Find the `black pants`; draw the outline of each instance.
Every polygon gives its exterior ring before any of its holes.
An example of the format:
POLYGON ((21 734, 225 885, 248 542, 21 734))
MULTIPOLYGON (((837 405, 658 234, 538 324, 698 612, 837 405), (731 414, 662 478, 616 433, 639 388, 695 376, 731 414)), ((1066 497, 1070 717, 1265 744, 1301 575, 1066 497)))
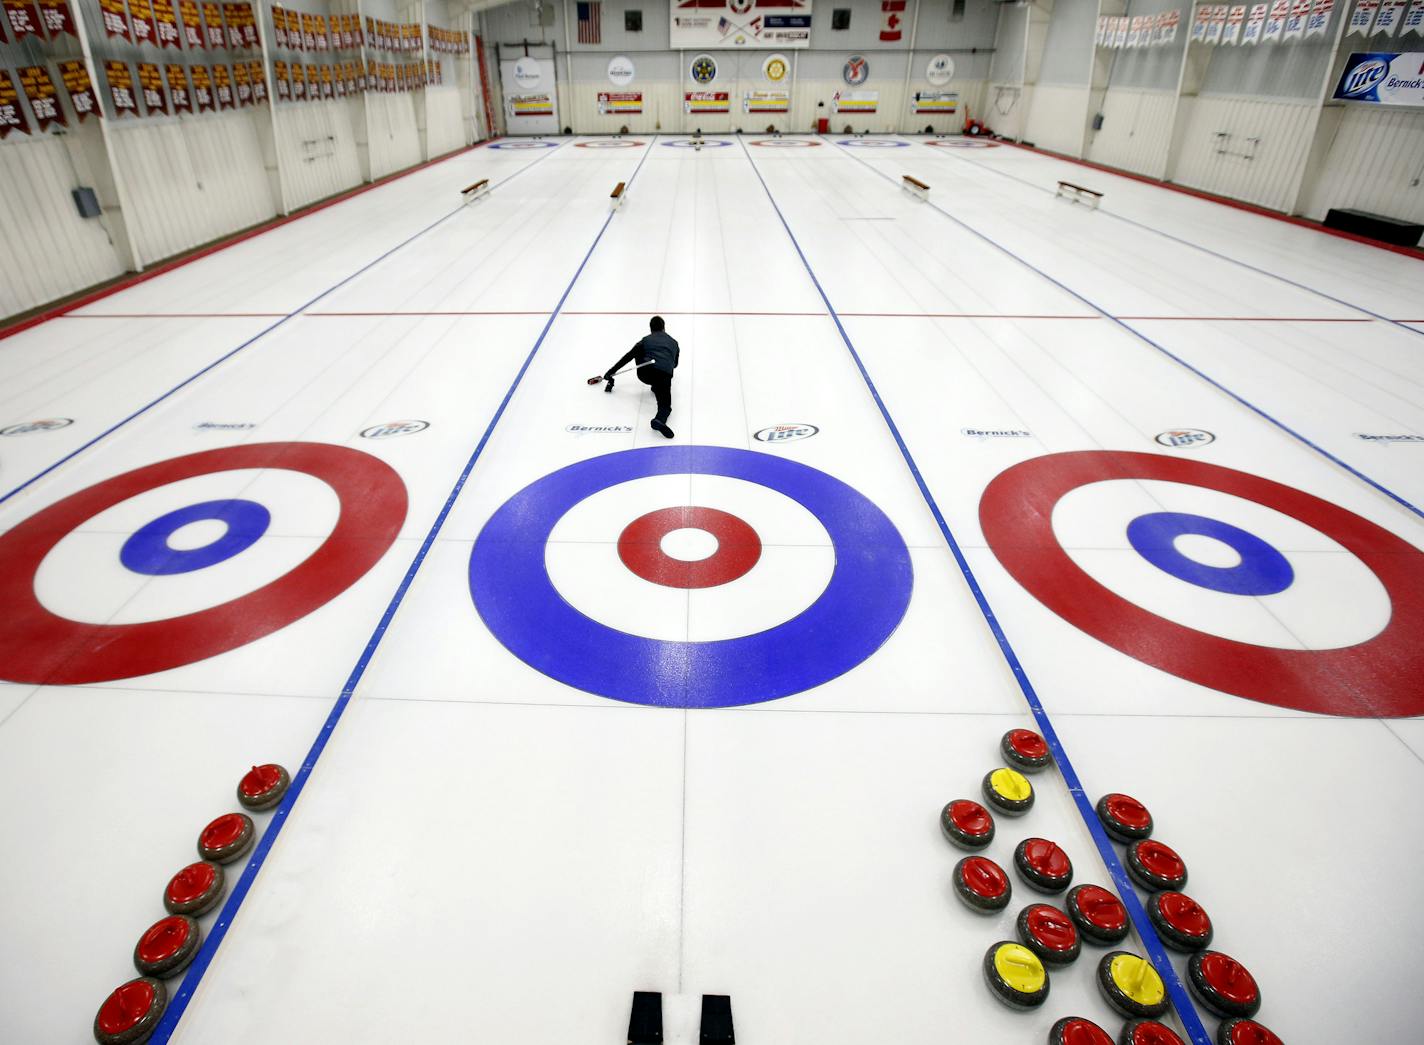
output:
POLYGON ((646 366, 637 371, 638 378, 650 387, 655 397, 657 410, 654 421, 659 424, 666 423, 670 416, 672 408, 671 387, 672 375, 661 370, 654 366, 646 366))

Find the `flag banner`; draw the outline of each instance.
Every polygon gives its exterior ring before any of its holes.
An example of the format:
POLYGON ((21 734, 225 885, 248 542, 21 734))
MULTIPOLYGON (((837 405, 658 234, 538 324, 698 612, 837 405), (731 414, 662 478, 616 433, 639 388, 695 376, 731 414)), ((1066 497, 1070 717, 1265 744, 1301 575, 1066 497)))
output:
POLYGON ((906 0, 881 0, 881 9, 882 15, 879 39, 884 42, 892 42, 901 40, 906 4, 906 0))
MULTIPOLYGON (((813 0, 669 0, 670 20, 670 48, 697 51, 717 49, 804 48, 809 47, 813 0)), ((882 12, 882 29, 886 19, 891 12, 882 12)), ((903 23, 903 7, 898 16, 903 23)))
POLYGON ((46 34, 52 40, 64 33, 78 39, 78 34, 73 17, 66 0, 39 0, 40 18, 46 34))
POLYGON ((1246 22, 1243 28, 1242 45, 1255 45, 1259 43, 1262 36, 1268 8, 1267 4, 1261 3, 1252 6, 1246 22))
POLYGON ((324 99, 330 99, 334 98, 334 85, 332 71, 332 67, 328 65, 322 65, 320 68, 321 96, 324 99))
POLYGON ((182 26, 183 39, 187 47, 191 49, 202 49, 204 39, 201 18, 196 0, 178 0, 177 8, 182 26))
POLYGON ((1128 48, 1138 48, 1141 42, 1143 17, 1139 16, 1134 16, 1130 18, 1130 25, 1126 44, 1128 48))
POLYGON ((99 0, 102 21, 104 26, 106 38, 117 37, 132 42, 132 37, 128 24, 127 11, 122 0, 99 0))
POLYGON ((1122 49, 1126 47, 1130 23, 1130 19, 1126 17, 1116 17, 1113 40, 1113 47, 1116 49, 1122 49))
POLYGON ((1306 23, 1309 17, 1313 0, 1292 0, 1292 8, 1287 20, 1283 38, 1289 40, 1295 40, 1303 37, 1306 23))
POLYGON ((1160 44, 1173 44, 1177 36, 1180 20, 1180 12, 1176 10, 1162 12, 1159 16, 1157 37, 1160 44))
POLYGON ((161 48, 183 48, 177 17, 172 0, 150 0, 156 31, 156 43, 161 48))
POLYGON ((1415 32, 1424 37, 1424 0, 1414 0, 1403 19, 1399 34, 1400 38, 1415 32))
POLYGON ((219 64, 212 67, 213 85, 213 92, 219 109, 232 109, 236 107, 236 102, 230 69, 226 64, 219 64))
POLYGON ((205 2, 202 5, 202 14, 205 27, 205 33, 208 49, 226 50, 227 42, 222 19, 222 11, 219 3, 205 2))
POLYGON ((299 52, 305 50, 304 41, 304 35, 309 19, 308 15, 295 11, 288 11, 288 48, 299 52))
POLYGON ((1201 5, 1196 8, 1190 38, 1190 42, 1204 42, 1208 23, 1213 9, 1211 5, 1201 5))
POLYGON ((1108 17, 1100 15, 1097 20, 1095 38, 1095 45, 1100 47, 1104 46, 1104 41, 1108 17))
POLYGON ((833 97, 834 110, 838 113, 855 113, 868 114, 875 113, 878 108, 878 90, 850 90, 837 92, 833 97))
POLYGON ((287 64, 284 60, 274 60, 273 65, 273 78, 275 86, 277 100, 283 102, 291 100, 291 88, 288 71, 287 64))
POLYGON ((57 87, 44 66, 30 66, 17 69, 21 87, 29 103, 32 114, 36 121, 36 131, 43 132, 51 125, 67 126, 67 120, 59 104, 57 87))
POLYGON ((250 107, 252 103, 252 93, 250 80, 246 63, 239 62, 234 64, 232 71, 234 89, 238 107, 250 107))
POLYGON ((600 92, 597 96, 597 109, 600 115, 636 115, 643 113, 643 92, 600 92))
POLYGON ((1346 30, 1346 35, 1357 34, 1365 36, 1370 35, 1376 11, 1379 5, 1379 0, 1357 0, 1356 4, 1346 30))
POLYGON ((19 91, 7 70, 0 69, 0 141, 14 131, 30 135, 29 125, 19 101, 19 91))
POLYGON ((38 10, 31 0, 3 0, 6 17, 16 43, 20 42, 24 37, 32 35, 43 40, 42 23, 38 10))
POLYGON ((687 113, 726 113, 730 111, 729 92, 684 91, 684 108, 687 113))
POLYGON ((107 81, 112 102, 118 116, 138 114, 137 100, 134 94, 134 86, 132 72, 126 62, 110 60, 105 62, 105 77, 107 81))
POLYGON ((254 103, 259 105, 267 101, 268 94, 264 67, 262 61, 250 61, 248 65, 250 82, 252 86, 254 103))
POLYGON ((190 68, 194 103, 198 112, 211 111, 215 110, 215 103, 213 95, 211 74, 209 68, 204 65, 195 65, 190 68))
POLYGON ((1327 29, 1334 3, 1334 0, 1315 0, 1306 23, 1305 38, 1326 34, 1327 29))
MULTIPOLYGON (((240 21, 239 5, 234 3, 222 3, 222 9, 223 19, 226 26, 226 45, 229 50, 239 50, 243 45, 243 39, 240 21)), ((214 79, 216 88, 219 67, 214 66, 214 79)), ((219 97, 219 108, 224 107, 219 97)), ((220 67, 226 69, 226 66, 220 67)))
MULTIPOLYGON (((1219 44, 1221 40, 1226 21, 1228 9, 1227 5, 1213 5, 1209 7, 1208 20, 1206 30, 1205 43, 1213 45, 1219 44)), ((1282 0, 1288 3, 1290 0, 1282 0)))
POLYGON ((288 15, 286 9, 275 5, 272 8, 272 17, 274 33, 274 47, 285 49, 288 47, 287 20, 288 15))
POLYGON ((309 103, 321 100, 320 70, 316 64, 308 64, 304 68, 305 98, 309 103))
POLYGON ((1390 106, 1424 107, 1424 52, 1407 53, 1353 53, 1349 56, 1333 96, 1336 99, 1390 106))
POLYGON ((128 5, 134 42, 138 44, 150 44, 157 46, 157 31, 150 0, 128 0, 128 5))
POLYGON ((61 79, 69 96, 71 104, 80 123, 90 116, 101 117, 102 113, 98 104, 96 94, 85 63, 82 59, 76 59, 58 62, 61 79))
POLYGON ((1291 0, 1273 0, 1263 33, 1263 42, 1274 43, 1281 40, 1289 13, 1291 0))
MULTIPOLYGON (((1229 12, 1222 39, 1223 45, 1236 45, 1239 40, 1247 9, 1243 6, 1232 6, 1229 12)), ((1310 0, 1305 0, 1308 4, 1310 0)))
POLYGON ((577 42, 588 44, 596 44, 601 43, 601 3, 596 0, 589 2, 580 1, 576 3, 577 42))
POLYGON ((149 115, 169 115, 168 103, 159 66, 152 63, 138 63, 138 80, 144 103, 144 107, 149 115))
POLYGON ((173 114, 193 112, 192 99, 185 67, 180 64, 166 64, 165 70, 168 92, 172 105, 173 114))
POLYGON ((1373 30, 1374 34, 1382 34, 1388 36, 1395 36, 1399 25, 1403 19, 1409 0, 1380 0, 1373 30))
POLYGON ((911 108, 914 113, 918 114, 941 115, 954 115, 958 109, 959 97, 957 93, 949 92, 917 92, 912 97, 911 108))
POLYGON ((329 34, 325 18, 319 15, 312 15, 312 24, 313 40, 316 52, 324 52, 329 50, 329 34))

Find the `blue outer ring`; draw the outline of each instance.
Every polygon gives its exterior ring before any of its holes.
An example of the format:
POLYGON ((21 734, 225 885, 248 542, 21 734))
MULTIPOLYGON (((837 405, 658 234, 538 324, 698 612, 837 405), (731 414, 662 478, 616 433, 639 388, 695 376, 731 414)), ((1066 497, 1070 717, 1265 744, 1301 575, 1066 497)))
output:
POLYGON ((1127 526, 1127 537, 1133 548, 1150 563, 1173 577, 1210 590, 1231 594, 1262 596, 1276 594, 1289 588, 1294 579, 1293 569, 1283 554, 1264 540, 1241 528, 1218 520, 1194 514, 1171 512, 1155 512, 1136 517, 1127 526), (1230 567, 1215 567, 1198 562, 1182 554, 1173 544, 1175 538, 1184 535, 1201 535, 1220 541, 1241 555, 1241 563, 1230 567))
POLYGON ((245 550, 261 538, 270 525, 270 512, 260 503, 241 499, 229 499, 204 502, 177 509, 147 523, 128 538, 120 550, 120 561, 129 571, 147 575, 172 575, 194 571, 227 560, 245 550), (194 521, 217 520, 227 523, 228 530, 215 540, 201 547, 183 550, 171 548, 167 539, 176 531, 194 521))
POLYGON ((575 688, 626 702, 650 706, 696 708, 729 707, 769 701, 807 690, 844 674, 871 656, 899 625, 908 607, 914 575, 906 544, 887 516, 865 496, 832 476, 788 459, 731 448, 689 446, 633 449, 578 462, 546 476, 517 493, 494 513, 476 540, 469 563, 470 590, 477 610, 490 630, 512 653, 540 672, 575 688), (837 560, 827 587, 811 606, 787 622, 753 635, 706 642, 656 640, 619 631, 586 617, 558 595, 545 566, 545 545, 557 521, 588 496, 618 484, 652 476, 687 473, 725 476, 757 483, 791 498, 813 513, 832 538, 837 560))
MULTIPOLYGON (((664 147, 683 148, 694 148, 694 141, 689 138, 687 139, 680 139, 661 143, 664 147)), ((709 138, 702 141, 703 147, 730 147, 732 142, 722 139, 717 139, 709 138)))
POLYGON ((880 139, 848 139, 836 143, 846 147, 875 148, 908 147, 909 142, 880 139))

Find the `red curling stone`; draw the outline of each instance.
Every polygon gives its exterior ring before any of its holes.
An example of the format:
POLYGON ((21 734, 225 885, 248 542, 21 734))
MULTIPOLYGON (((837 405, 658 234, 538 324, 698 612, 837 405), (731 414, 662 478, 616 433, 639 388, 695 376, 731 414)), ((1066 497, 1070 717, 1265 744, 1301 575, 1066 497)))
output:
POLYGON ((115 989, 102 1004, 96 1015, 93 1027, 94 1038, 102 1045, 137 1045, 148 1040, 156 1026, 166 1005, 167 995, 164 985, 157 979, 145 977, 132 980, 115 989))
POLYGON ((1122 793, 1109 793, 1100 798, 1095 808, 1098 816, 1108 834, 1120 842, 1127 843, 1150 837, 1154 826, 1151 814, 1143 804, 1136 799, 1122 793))
POLYGON ((1072 920, 1062 911, 1048 904, 1032 904, 1022 909, 1016 920, 1016 927, 1020 940, 1047 965, 1063 966, 1072 963, 1079 955, 1081 948, 1081 940, 1072 920))
POLYGON ((266 764, 259 766, 253 766, 249 772, 243 776, 237 787, 237 798, 244 808, 254 811, 263 811, 276 805, 284 795, 290 783, 290 778, 287 772, 282 766, 275 764, 266 764))
POLYGON ((1240 962, 1221 952, 1203 951, 1192 955, 1188 962, 1188 980, 1199 1000, 1216 1015, 1249 1019, 1259 1011, 1261 1000, 1259 988, 1251 973, 1240 962))
POLYGON ((1050 1045, 1113 1045, 1111 1036, 1094 1022, 1082 1017, 1071 1016, 1059 1020, 1050 1029, 1047 1040, 1050 1045))
POLYGON ((1051 764, 1052 760, 1049 748, 1043 737, 1034 731, 1026 729, 1014 729, 1005 733, 1001 739, 1000 751, 1010 764, 1025 772, 1038 772, 1051 764))
POLYGON ((170 915, 153 924, 143 933, 135 947, 133 957, 135 967, 145 976, 167 978, 181 972, 193 959, 197 952, 201 934, 196 921, 187 915, 170 915))
POLYGON ((1126 865, 1129 874, 1138 885, 1149 891, 1178 891, 1184 888, 1188 877, 1185 863, 1175 851, 1161 842, 1151 839, 1142 839, 1128 845, 1126 865))
POLYGON ((1220 1024, 1217 1037, 1218 1045, 1284 1045, 1282 1039, 1266 1027, 1250 1019, 1230 1018, 1220 1024))
POLYGON ((1213 936, 1213 928, 1210 918, 1202 907, 1184 893, 1165 891, 1153 895, 1146 905, 1148 915, 1159 935, 1165 943, 1179 951, 1192 952, 1203 949, 1209 945, 1213 936))
POLYGON ((1085 883, 1070 890, 1066 898, 1065 909, 1083 937, 1091 942, 1103 945, 1114 944, 1124 939, 1129 931, 1129 922, 1126 908, 1118 897, 1103 887, 1085 883))
POLYGON ((1181 1036, 1164 1024, 1152 1019, 1132 1019, 1125 1024, 1118 1038, 1118 1045, 1186 1045, 1181 1036))
POLYGON ((201 832, 197 846, 200 857, 221 864, 229 863, 243 856, 251 847, 255 839, 255 829, 251 818, 242 813, 229 813, 214 819, 201 832))
POLYGON ((216 905, 222 896, 226 876, 219 865, 201 860, 189 865, 178 872, 171 878, 164 891, 164 906, 172 914, 182 914, 197 917, 206 913, 216 905))
POLYGON ((992 816, 984 806, 967 798, 949 802, 942 811, 940 821, 942 832, 949 841, 960 848, 972 851, 983 849, 991 843, 995 834, 995 824, 992 816))
POLYGON ((993 861, 983 856, 968 856, 959 861, 952 874, 956 893, 965 904, 980 913, 995 913, 1004 909, 1009 902, 1012 894, 1012 886, 1006 873, 993 861))
POLYGON ((1014 866, 1025 882, 1037 891, 1050 894, 1060 893, 1071 884, 1073 871, 1070 859, 1060 846, 1047 839, 1033 837, 1023 840, 1016 848, 1014 854, 1014 866))

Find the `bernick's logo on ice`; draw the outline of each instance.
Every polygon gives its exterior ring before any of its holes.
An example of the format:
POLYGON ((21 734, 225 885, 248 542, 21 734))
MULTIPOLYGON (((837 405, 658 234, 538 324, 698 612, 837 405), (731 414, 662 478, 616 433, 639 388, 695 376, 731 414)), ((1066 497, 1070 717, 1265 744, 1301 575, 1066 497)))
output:
POLYGON ((567 426, 564 431, 575 434, 629 434, 633 432, 633 427, 625 425, 593 425, 571 424, 567 426))
POLYGON ((412 434, 425 430, 429 427, 429 422, 421 420, 401 420, 371 426, 361 431, 360 436, 367 439, 379 439, 412 434))
POLYGON ((1424 436, 1409 433, 1389 434, 1354 433, 1355 437, 1361 440, 1380 443, 1424 443, 1424 436))
POLYGON ((1215 438, 1214 434, 1203 430, 1187 429, 1175 429, 1162 432, 1155 436, 1155 440, 1158 444, 1172 448, 1193 448, 1213 442, 1215 438))
POLYGON ((13 436, 60 429, 73 423, 73 419, 65 418, 53 418, 15 424, 0 429, 0 436, 13 436))
POLYGON ((960 433, 964 436, 981 440, 991 438, 1031 438, 1032 434, 1028 430, 1018 429, 992 429, 962 428, 960 433))
POLYGON ((257 427, 256 423, 242 422, 200 422, 193 427, 197 430, 245 430, 257 427))
POLYGON ((819 430, 817 426, 806 424, 783 424, 765 428, 754 433, 754 438, 759 441, 769 443, 778 443, 794 441, 809 438, 817 434, 819 430))

